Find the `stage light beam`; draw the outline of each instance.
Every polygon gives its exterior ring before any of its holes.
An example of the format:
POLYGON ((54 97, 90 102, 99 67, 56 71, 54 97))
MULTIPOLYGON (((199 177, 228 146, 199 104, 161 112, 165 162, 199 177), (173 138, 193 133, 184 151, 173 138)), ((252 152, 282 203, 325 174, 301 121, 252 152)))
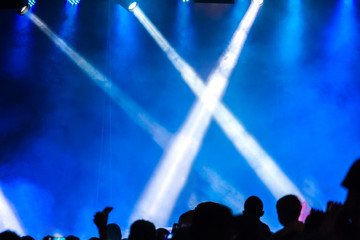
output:
POLYGON ((134 122, 144 130, 151 135, 154 141, 164 149, 172 135, 163 127, 154 120, 154 119, 132 100, 119 88, 109 79, 106 77, 95 68, 80 55, 70 47, 60 38, 39 18, 35 14, 31 13, 27 15, 31 21, 47 36, 56 44, 59 49, 63 52, 83 71, 119 106, 123 109, 134 122))
POLYGON ((15 214, 11 206, 0 188, 0 231, 11 230, 22 236, 26 235, 25 234, 25 231, 22 226, 22 225, 15 214))
POLYGON ((192 167, 195 158, 199 151, 202 142, 211 120, 213 112, 224 92, 228 84, 228 80, 237 62, 248 33, 254 21, 258 11, 258 5, 252 3, 234 34, 226 50, 220 58, 216 68, 209 77, 207 87, 195 72, 176 52, 162 35, 145 15, 139 7, 134 12, 135 15, 166 54, 175 67, 181 74, 185 81, 195 93, 199 99, 192 108, 186 120, 169 146, 162 158, 156 170, 145 189, 130 218, 130 223, 137 219, 142 218, 149 219, 160 226, 166 225, 169 217, 176 203, 178 197, 185 184, 192 167))
POLYGON ((199 99, 193 108, 185 123, 170 145, 151 179, 145 189, 130 218, 130 222, 138 218, 144 217, 164 226, 168 219, 179 195, 186 182, 191 166, 198 151, 207 128, 211 119, 211 114, 215 115, 215 119, 240 153, 254 170, 276 199, 286 194, 294 193, 304 202, 305 198, 293 183, 281 170, 274 161, 261 147, 233 115, 219 100, 222 95, 232 71, 236 64, 247 35, 263 2, 258 0, 252 2, 231 42, 226 52, 222 57, 216 69, 209 78, 208 87, 190 66, 185 62, 139 8, 134 10, 134 14, 164 52, 173 65, 180 73, 184 80, 199 99))

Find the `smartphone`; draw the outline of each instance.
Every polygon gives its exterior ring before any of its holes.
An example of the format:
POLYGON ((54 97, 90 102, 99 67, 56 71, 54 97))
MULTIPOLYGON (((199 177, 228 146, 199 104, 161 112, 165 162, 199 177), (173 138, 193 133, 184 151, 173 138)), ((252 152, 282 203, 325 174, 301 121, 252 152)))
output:
POLYGON ((113 207, 107 207, 101 212, 104 214, 108 215, 113 209, 113 207))

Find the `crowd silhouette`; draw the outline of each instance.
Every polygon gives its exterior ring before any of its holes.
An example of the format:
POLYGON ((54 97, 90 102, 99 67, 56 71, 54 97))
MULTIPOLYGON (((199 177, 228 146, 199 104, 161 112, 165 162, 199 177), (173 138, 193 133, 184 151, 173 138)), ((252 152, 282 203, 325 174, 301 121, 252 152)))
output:
MULTIPOLYGON (((193 210, 183 213, 179 218, 178 222, 174 224, 171 232, 164 228, 156 228, 152 222, 145 220, 137 220, 131 225, 128 240, 249 240, 360 240, 360 158, 351 167, 346 175, 341 185, 347 189, 347 195, 344 203, 328 202, 326 211, 312 209, 304 223, 298 220, 302 209, 302 205, 299 199, 294 195, 288 195, 284 196, 277 201, 276 208, 279 222, 284 227, 276 232, 271 232, 270 228, 260 220, 264 213, 263 208, 263 202, 256 196, 252 196, 247 199, 244 204, 244 212, 240 215, 233 215, 231 209, 226 206, 213 202, 207 202, 201 203, 193 210)), ((114 223, 108 224, 108 216, 112 208, 106 208, 101 212, 97 212, 94 216, 94 222, 97 227, 99 235, 90 239, 94 240, 119 240, 123 239, 120 227, 114 223)), ((0 233, 0 240, 30 240, 35 239, 30 236, 26 236, 20 237, 14 232, 8 230, 0 233)), ((66 236, 65 240, 75 240, 80 239, 75 236, 66 236)), ((58 240, 52 236, 45 236, 42 240, 58 240)))

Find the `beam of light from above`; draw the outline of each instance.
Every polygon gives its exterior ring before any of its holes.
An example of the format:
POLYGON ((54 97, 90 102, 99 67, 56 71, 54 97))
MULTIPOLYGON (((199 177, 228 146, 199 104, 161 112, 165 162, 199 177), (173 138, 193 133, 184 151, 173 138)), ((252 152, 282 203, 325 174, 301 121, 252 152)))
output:
POLYGON ((278 199, 287 194, 295 194, 301 200, 303 207, 300 220, 304 221, 310 210, 306 202, 304 195, 301 192, 279 167, 273 159, 269 156, 252 135, 248 133, 244 127, 229 110, 229 109, 219 103, 214 113, 214 118, 229 139, 234 145, 240 154, 241 153, 244 158, 254 171, 259 178, 269 190, 276 199, 278 199))
POLYGON ((279 56, 281 56, 284 65, 291 64, 295 65, 299 65, 305 50, 304 49, 304 26, 303 5, 301 0, 288 0, 287 3, 286 14, 283 18, 283 21, 281 21, 282 27, 279 28, 281 32, 278 34, 282 37, 277 41, 276 45, 279 56))
POLYGON ((171 134, 164 128, 157 123, 139 106, 134 102, 120 89, 110 80, 101 73, 89 63, 80 55, 71 48, 60 38, 53 32, 49 28, 45 23, 34 14, 31 13, 27 15, 34 24, 46 35, 81 69, 120 107, 131 117, 133 121, 139 125, 144 130, 149 133, 157 144, 163 148, 168 144, 171 134))
POLYGON ((161 226, 165 226, 180 193, 185 184, 195 157, 199 149, 206 130, 211 120, 211 114, 215 115, 215 119, 236 148, 244 157, 276 199, 286 194, 292 193, 298 195, 301 200, 305 201, 304 197, 294 184, 281 170, 274 161, 261 147, 251 135, 247 133, 243 126, 219 100, 222 95, 232 71, 235 66, 249 30, 253 23, 263 1, 253 1, 233 37, 226 52, 222 56, 216 70, 210 75, 207 88, 202 80, 196 73, 178 54, 145 15, 138 6, 134 11, 135 15, 159 46, 165 53, 174 66, 180 73, 184 80, 199 99, 193 108, 186 121, 169 146, 137 204, 133 213, 130 218, 130 222, 142 217, 153 221, 161 226))
POLYGON ((64 38, 71 39, 75 36, 74 35, 72 31, 69 31, 69 29, 75 28, 78 26, 77 25, 75 21, 77 14, 78 11, 78 7, 72 5, 67 2, 65 2, 63 9, 63 15, 65 15, 65 19, 62 23, 61 27, 58 33, 58 37, 59 36, 64 39, 64 38))
POLYGON ((26 235, 25 234, 25 231, 21 225, 21 224, 11 207, 8 201, 0 188, 0 231, 11 230, 22 236, 26 235))
POLYGON ((353 29, 357 29, 358 25, 357 14, 357 9, 355 6, 355 1, 349 0, 343 1, 337 1, 336 11, 332 15, 332 19, 329 25, 329 35, 325 43, 330 51, 335 53, 338 52, 344 52, 357 53, 351 47, 347 47, 352 43, 353 39, 357 32, 353 29))
POLYGON ((72 5, 78 5, 80 2, 80 0, 66 0, 72 5))
POLYGON ((195 93, 200 99, 194 105, 185 122, 180 129, 165 152, 159 164, 138 203, 136 204, 134 213, 131 216, 129 222, 142 218, 149 219, 154 222, 157 226, 164 226, 167 222, 179 195, 185 184, 192 167, 195 158, 201 146, 203 139, 211 121, 213 112, 224 92, 228 84, 228 80, 237 62, 248 33, 256 17, 260 5, 252 4, 245 15, 234 34, 226 50, 221 57, 215 71, 213 71, 208 79, 207 88, 195 72, 176 52, 141 10, 139 7, 134 10, 134 14, 145 27, 169 58, 195 93))

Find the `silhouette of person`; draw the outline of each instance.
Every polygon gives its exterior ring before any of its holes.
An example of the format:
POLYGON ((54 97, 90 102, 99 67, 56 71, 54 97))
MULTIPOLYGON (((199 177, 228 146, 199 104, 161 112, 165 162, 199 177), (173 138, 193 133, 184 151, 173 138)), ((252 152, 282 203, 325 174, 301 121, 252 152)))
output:
POLYGON ((342 183, 342 184, 348 191, 346 199, 344 205, 344 211, 346 212, 347 216, 351 221, 353 224, 357 224, 359 227, 360 221, 360 159, 358 159, 351 167, 342 183))
POLYGON ((157 238, 155 239, 160 240, 167 240, 167 238, 170 232, 166 229, 164 228, 159 228, 156 230, 157 234, 157 238))
POLYGON ((137 220, 132 224, 130 228, 130 232, 128 240, 156 240, 156 233, 157 235, 156 229, 153 223, 150 222, 145 220, 137 220))
POLYGON ((211 202, 205 202, 199 204, 195 209, 194 214, 190 231, 190 240, 227 240, 231 239, 232 235, 232 231, 231 230, 233 218, 232 211, 227 207, 223 205, 217 203, 211 202))
POLYGON ((192 225, 192 221, 194 213, 194 210, 190 210, 182 214, 179 218, 178 222, 179 228, 181 228, 188 227, 192 225))
POLYGON ((0 234, 0 240, 21 240, 20 236, 15 233, 15 232, 8 230, 5 231, 1 233, 0 234))
POLYGON ((294 195, 286 195, 278 200, 276 206, 278 217, 279 222, 284 226, 284 228, 275 233, 271 238, 271 240, 285 240, 293 239, 299 235, 304 231, 304 224, 298 220, 301 212, 302 207, 301 203, 298 198, 294 195))
POLYGON ((192 222, 192 221, 194 214, 194 210, 189 210, 181 215, 178 220, 178 223, 175 223, 173 226, 171 234, 168 238, 171 237, 172 239, 173 240, 188 240, 190 237, 190 233, 192 222))
POLYGON ((34 238, 28 235, 26 236, 21 237, 21 240, 36 240, 34 238))
POLYGON ((264 223, 260 221, 260 219, 264 214, 263 207, 263 203, 259 197, 255 196, 251 196, 245 201, 244 205, 244 209, 243 213, 244 219, 247 223, 247 225, 251 225, 253 226, 247 229, 253 229, 256 235, 252 235, 257 239, 263 239, 265 240, 270 238, 271 236, 271 232, 269 226, 264 223))
POLYGON ((21 240, 36 240, 34 238, 28 235, 21 237, 21 240))
POLYGON ((120 240, 122 239, 122 235, 120 227, 115 223, 109 223, 111 224, 107 224, 106 229, 107 227, 108 239, 109 240, 120 240))
POLYGON ((342 239, 360 239, 360 159, 359 159, 353 163, 341 185, 348 190, 345 202, 340 210, 336 220, 335 227, 335 231, 340 235, 342 239))

